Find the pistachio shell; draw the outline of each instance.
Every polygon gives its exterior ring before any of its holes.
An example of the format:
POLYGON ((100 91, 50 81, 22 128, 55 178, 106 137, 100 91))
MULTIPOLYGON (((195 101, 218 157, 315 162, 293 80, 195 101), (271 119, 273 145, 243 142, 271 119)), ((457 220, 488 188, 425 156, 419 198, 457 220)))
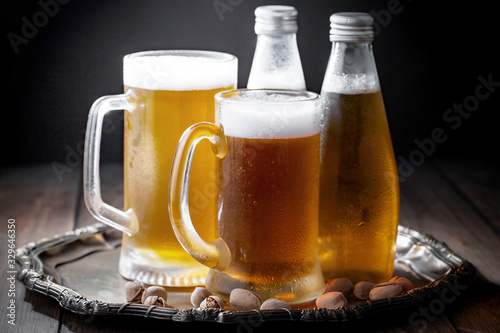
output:
POLYGON ((214 308, 223 309, 225 304, 225 303, 222 298, 221 298, 217 296, 208 296, 201 302, 200 307, 203 308, 214 308))
POLYGON ((134 281, 129 281, 125 284, 125 288, 126 300, 127 302, 136 303, 140 302, 144 291, 144 287, 143 286, 140 282, 134 281))
POLYGON ((361 300, 369 300, 369 294, 371 290, 375 285, 374 283, 367 281, 362 281, 357 283, 354 287, 353 293, 355 297, 361 300))
POLYGON ((274 298, 269 298, 261 304, 260 309, 261 310, 284 309, 291 309, 290 305, 284 301, 274 298))
POLYGON ((206 298, 211 295, 210 291, 205 288, 201 287, 196 287, 194 291, 192 293, 190 298, 191 304, 195 307, 200 307, 201 302, 206 298))
POLYGON ((379 284, 378 284, 373 287, 370 292, 369 295, 370 300, 373 300, 389 298, 398 296, 402 294, 403 293, 403 289, 398 283, 394 282, 387 282, 379 284))
POLYGON ((230 294, 230 300, 231 306, 235 309, 239 311, 257 310, 260 309, 261 303, 261 299, 259 295, 251 291, 239 288, 235 288, 237 289, 232 290, 230 294))
POLYGON ((162 297, 156 296, 149 296, 147 297, 146 297, 143 303, 145 305, 157 306, 162 307, 168 307, 168 306, 166 302, 162 297))
POLYGON ((163 298, 163 300, 167 301, 167 292, 164 287, 158 286, 149 286, 144 292, 141 299, 141 302, 144 303, 145 299, 150 296, 157 296, 163 298))
POLYGON ((346 298, 341 292, 334 291, 332 292, 328 292, 320 296, 316 299, 316 307, 319 308, 336 309, 340 307, 345 306, 348 304, 348 300, 346 298))
POLYGON ((391 282, 395 282, 399 284, 403 289, 405 291, 407 291, 413 289, 413 285, 411 281, 408 279, 404 277, 395 276, 388 281, 391 282))
POLYGON ((352 283, 349 279, 345 278, 336 278, 328 281, 325 286, 324 293, 332 292, 334 291, 341 292, 344 296, 348 296, 352 293, 353 289, 354 288, 352 283))

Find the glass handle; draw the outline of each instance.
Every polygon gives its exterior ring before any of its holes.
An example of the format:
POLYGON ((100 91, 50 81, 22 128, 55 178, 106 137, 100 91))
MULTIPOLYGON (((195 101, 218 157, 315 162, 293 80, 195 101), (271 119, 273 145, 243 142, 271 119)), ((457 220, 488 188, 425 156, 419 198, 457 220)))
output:
POLYGON ((176 236, 183 247, 192 257, 204 265, 213 268, 220 270, 225 270, 229 265, 231 261, 231 253, 226 243, 220 237, 211 243, 205 242, 198 234, 193 226, 189 211, 188 197, 189 177, 193 153, 197 143, 203 139, 208 139, 212 146, 213 151, 218 158, 224 158, 227 152, 227 143, 222 128, 216 125, 209 123, 198 123, 188 128, 181 137, 177 147, 172 166, 169 187, 169 209, 171 222, 176 236))
POLYGON ((134 234, 138 229, 137 219, 131 208, 125 212, 109 205, 103 202, 101 194, 99 166, 100 156, 100 150, 103 120, 105 115, 110 111, 121 110, 133 111, 136 108, 129 94, 121 94, 119 95, 104 96, 95 101, 90 110, 88 120, 85 139, 84 160, 84 197, 87 208, 96 219, 130 235, 134 234))

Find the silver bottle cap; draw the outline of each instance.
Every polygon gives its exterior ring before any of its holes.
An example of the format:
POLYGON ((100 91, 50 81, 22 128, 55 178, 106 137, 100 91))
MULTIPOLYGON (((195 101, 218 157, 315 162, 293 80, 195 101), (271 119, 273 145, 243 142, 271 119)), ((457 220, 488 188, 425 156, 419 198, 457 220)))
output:
POLYGON ((255 9, 255 14, 256 18, 255 31, 256 34, 264 34, 277 35, 295 33, 298 31, 297 18, 298 12, 293 6, 273 5, 269 5, 267 6, 261 6, 255 9))
POLYGON ((355 42, 372 41, 374 36, 373 27, 372 27, 374 19, 370 14, 361 12, 342 12, 331 15, 330 20, 331 24, 330 37, 330 41, 340 41, 355 42))

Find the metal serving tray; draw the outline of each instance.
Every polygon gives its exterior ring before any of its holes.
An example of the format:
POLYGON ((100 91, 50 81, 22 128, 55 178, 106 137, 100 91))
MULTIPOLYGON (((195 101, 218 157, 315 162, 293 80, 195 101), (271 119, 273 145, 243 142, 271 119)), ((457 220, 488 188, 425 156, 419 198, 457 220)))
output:
POLYGON ((455 284, 468 285, 475 274, 476 270, 469 262, 455 254, 443 243, 428 235, 400 226, 398 230, 394 275, 404 276, 410 279, 417 287, 401 296, 375 301, 359 301, 351 305, 334 310, 307 308, 287 310, 240 311, 193 308, 189 301, 190 291, 169 291, 168 304, 173 308, 166 308, 126 302, 124 288, 126 280, 119 275, 117 267, 122 234, 101 223, 90 226, 30 243, 17 250, 17 261, 22 266, 18 278, 25 283, 27 288, 56 299, 62 307, 79 314, 140 316, 173 321, 190 322, 196 321, 226 323, 287 321, 326 322, 346 322, 368 317, 376 313, 405 309, 414 309, 442 296, 446 288, 451 289, 455 284))

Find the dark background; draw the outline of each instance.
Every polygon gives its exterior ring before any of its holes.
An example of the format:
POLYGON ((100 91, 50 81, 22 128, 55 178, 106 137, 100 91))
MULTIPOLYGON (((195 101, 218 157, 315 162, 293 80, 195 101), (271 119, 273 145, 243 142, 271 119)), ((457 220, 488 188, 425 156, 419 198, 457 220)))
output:
MULTIPOLYGON (((56 162, 74 166, 80 164, 87 116, 91 104, 100 96, 122 92, 122 57, 136 51, 159 49, 203 49, 230 52, 239 58, 239 87, 245 87, 255 47, 254 8, 266 4, 287 4, 295 6, 299 12, 298 44, 309 91, 320 91, 331 47, 329 40, 329 15, 341 11, 365 11, 374 14, 378 25, 374 50, 396 155, 400 159, 409 159, 418 147, 414 140, 424 141, 431 138, 433 129, 442 128, 446 136, 446 142, 435 144, 435 150, 427 155, 493 159, 498 153, 498 121, 500 86, 487 98, 474 107, 474 111, 454 129, 443 118, 444 112, 465 100, 472 101, 481 76, 499 82, 498 16, 493 2, 451 2, 444 4, 436 1, 402 0, 394 11, 395 0, 373 1, 349 0, 254 1, 246 0, 172 0, 168 1, 54 0, 11 0, 1 2, 4 64, 1 133, 2 150, 0 166, 13 166, 56 162), (29 36, 15 48, 9 38, 16 35, 24 39, 23 32, 29 36), (225 5, 227 10, 219 15, 214 5, 225 5), (37 24, 36 31, 28 30, 26 22, 37 24)), ((103 140, 102 157, 103 162, 117 162, 122 160, 122 129, 120 111, 109 117, 116 126, 103 140)))

